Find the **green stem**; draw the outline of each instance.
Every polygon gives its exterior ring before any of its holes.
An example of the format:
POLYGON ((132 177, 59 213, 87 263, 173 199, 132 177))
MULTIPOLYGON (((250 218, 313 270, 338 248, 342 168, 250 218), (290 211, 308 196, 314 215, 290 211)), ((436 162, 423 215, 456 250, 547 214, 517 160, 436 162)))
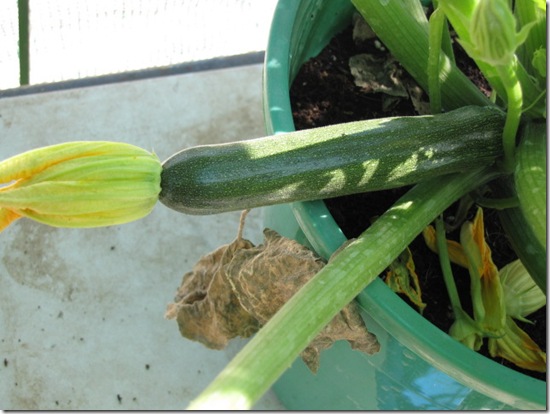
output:
POLYGON ((495 198, 481 197, 475 197, 475 203, 484 208, 494 209, 497 210, 501 210, 505 209, 512 208, 519 206, 519 200, 517 196, 513 196, 504 198, 495 198))
POLYGON ((508 171, 513 171, 515 163, 514 158, 515 158, 516 136, 521 116, 523 101, 521 85, 517 77, 513 64, 501 67, 497 67, 498 74, 504 86, 507 96, 507 111, 505 124, 503 134, 504 162, 504 168, 508 171))
POLYGON ((445 16, 441 9, 437 8, 431 15, 429 21, 429 46, 428 69, 428 88, 431 114, 436 114, 441 112, 441 102, 440 73, 440 66, 441 48, 443 28, 445 21, 445 16))
MULTIPOLYGON (((456 64, 451 36, 449 31, 449 27, 447 23, 448 21, 445 16, 444 23, 442 29, 441 48, 442 52, 446 55, 453 64, 456 64)), ((436 11, 439 7, 439 0, 432 0, 431 3, 436 11)), ((443 13, 443 10, 441 10, 441 13, 443 13)))
POLYGON ((451 304, 452 309, 456 319, 461 316, 459 312, 463 309, 461 303, 457 288, 454 280, 450 262, 446 240, 445 227, 443 220, 439 218, 435 221, 436 235, 436 239, 440 264, 444 280, 451 304))
POLYGON ((472 170, 466 173, 448 175, 426 180, 412 188, 366 230, 362 235, 343 250, 291 298, 239 353, 197 399, 192 402, 189 409, 246 409, 251 407, 292 363, 299 354, 335 315, 386 268, 424 228, 457 199, 495 176, 494 170, 484 168, 472 170))
POLYGON ((466 194, 465 196, 461 197, 458 203, 455 214, 454 213, 454 218, 452 223, 447 223, 446 228, 447 232, 451 232, 459 228, 466 219, 469 210, 474 203, 474 199, 472 198, 471 194, 466 194))

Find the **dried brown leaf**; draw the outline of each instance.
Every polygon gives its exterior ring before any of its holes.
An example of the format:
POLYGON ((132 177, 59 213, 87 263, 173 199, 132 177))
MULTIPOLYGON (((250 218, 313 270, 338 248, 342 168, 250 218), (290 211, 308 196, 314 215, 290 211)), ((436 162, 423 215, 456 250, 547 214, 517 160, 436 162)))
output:
POLYGON ((180 287, 177 292, 173 303, 168 306, 166 317, 171 319, 176 317, 181 334, 186 338, 200 342, 210 348, 221 349, 225 347, 230 339, 239 336, 248 337, 259 329, 259 323, 247 312, 242 308, 237 298, 230 287, 224 269, 231 261, 235 252, 253 247, 252 243, 246 239, 238 238, 230 244, 222 246, 213 252, 201 258, 191 271, 185 274, 180 287))
POLYGON ((408 98, 408 94, 406 89, 401 80, 403 71, 393 59, 382 58, 369 54, 365 53, 353 56, 349 59, 349 63, 351 74, 353 75, 355 84, 363 89, 367 93, 378 93, 378 92, 397 97, 408 98))
MULTIPOLYGON (((192 270, 185 275, 174 304, 169 305, 167 317, 176 317, 183 336, 200 342, 212 348, 223 348, 231 338, 238 336, 246 337, 257 331, 309 280, 325 265, 324 261, 309 249, 294 241, 283 237, 271 229, 264 229, 264 243, 256 246, 241 237, 242 223, 236 241, 202 258, 192 270)), ((302 357, 313 373, 318 370, 320 351, 330 347, 336 340, 347 340, 353 348, 371 354, 380 350, 375 336, 367 331, 356 304, 352 302, 333 319, 302 353, 302 357)))

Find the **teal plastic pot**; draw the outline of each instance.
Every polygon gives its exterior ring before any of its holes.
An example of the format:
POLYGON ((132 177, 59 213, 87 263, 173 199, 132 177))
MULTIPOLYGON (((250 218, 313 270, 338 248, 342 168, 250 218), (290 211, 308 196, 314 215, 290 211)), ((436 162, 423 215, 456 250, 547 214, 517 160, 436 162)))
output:
MULTIPOLYGON (((375 280, 357 298, 369 329, 376 334, 381 344, 381 351, 372 357, 353 350, 344 342, 339 342, 322 354, 320 369, 316 375, 311 374, 301 360, 297 359, 275 385, 274 390, 288 409, 303 409, 422 410, 539 409, 546 409, 546 383, 508 369, 466 348, 423 318, 396 295, 380 280, 375 280)), ((280 0, 275 11, 265 61, 264 84, 264 113, 267 132, 273 134, 294 130, 288 91, 290 83, 302 63, 319 52, 332 36, 351 22, 353 7, 349 2, 326 0, 280 0)), ((313 248, 321 255, 328 258, 346 239, 322 201, 316 201, 265 208, 265 226, 313 248)))

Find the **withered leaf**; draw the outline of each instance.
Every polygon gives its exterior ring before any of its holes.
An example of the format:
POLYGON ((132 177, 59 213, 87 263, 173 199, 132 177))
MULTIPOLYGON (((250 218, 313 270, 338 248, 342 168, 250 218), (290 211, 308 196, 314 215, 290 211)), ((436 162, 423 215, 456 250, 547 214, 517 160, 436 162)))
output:
POLYGON ((365 53, 352 56, 349 60, 349 65, 352 76, 353 75, 355 84, 363 89, 368 93, 376 93, 380 92, 388 95, 405 98, 409 97, 406 89, 402 82, 402 70, 394 60, 379 57, 365 53))
MULTIPOLYGON (((271 229, 264 229, 264 243, 257 246, 242 238, 243 215, 238 236, 235 241, 202 258, 184 278, 173 304, 169 305, 166 317, 177 318, 182 336, 199 341, 212 348, 223 348, 231 338, 238 336, 247 337, 259 329, 308 281, 325 265, 324 261, 313 252, 295 241, 283 237, 271 229)), ((343 309, 318 335, 301 354, 304 361, 313 372, 318 371, 320 351, 330 347, 336 340, 347 340, 353 348, 371 354, 379 351, 379 345, 374 335, 368 332, 356 305, 353 301, 343 309)))
POLYGON ((210 348, 217 349, 223 349, 227 344, 229 340, 237 336, 248 337, 257 331, 260 326, 256 319, 243 309, 231 288, 225 273, 225 268, 231 261, 235 252, 253 247, 251 242, 240 237, 231 243, 220 247, 213 252, 201 258, 191 271, 184 275, 182 283, 177 292, 173 303, 169 305, 165 316, 169 319, 176 318, 179 326, 180 332, 186 338, 200 342, 210 348))
POLYGON ((386 111, 398 104, 403 99, 410 99, 416 112, 420 115, 431 114, 430 106, 425 93, 420 87, 403 69, 391 55, 385 56, 379 56, 367 53, 363 53, 350 57, 349 62, 350 71, 354 78, 355 84, 361 88, 366 93, 382 93, 382 107, 386 111))

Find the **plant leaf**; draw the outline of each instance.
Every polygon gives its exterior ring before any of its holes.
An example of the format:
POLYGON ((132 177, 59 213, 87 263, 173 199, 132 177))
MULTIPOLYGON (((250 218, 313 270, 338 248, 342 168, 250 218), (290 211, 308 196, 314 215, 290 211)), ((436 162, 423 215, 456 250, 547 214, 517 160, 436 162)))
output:
POLYGON ((415 304, 421 313, 427 305, 422 300, 422 293, 418 277, 415 270, 415 266, 412 255, 409 248, 408 248, 400 254, 398 258, 391 263, 387 272, 385 282, 394 292, 401 293, 407 296, 411 302, 415 304))

